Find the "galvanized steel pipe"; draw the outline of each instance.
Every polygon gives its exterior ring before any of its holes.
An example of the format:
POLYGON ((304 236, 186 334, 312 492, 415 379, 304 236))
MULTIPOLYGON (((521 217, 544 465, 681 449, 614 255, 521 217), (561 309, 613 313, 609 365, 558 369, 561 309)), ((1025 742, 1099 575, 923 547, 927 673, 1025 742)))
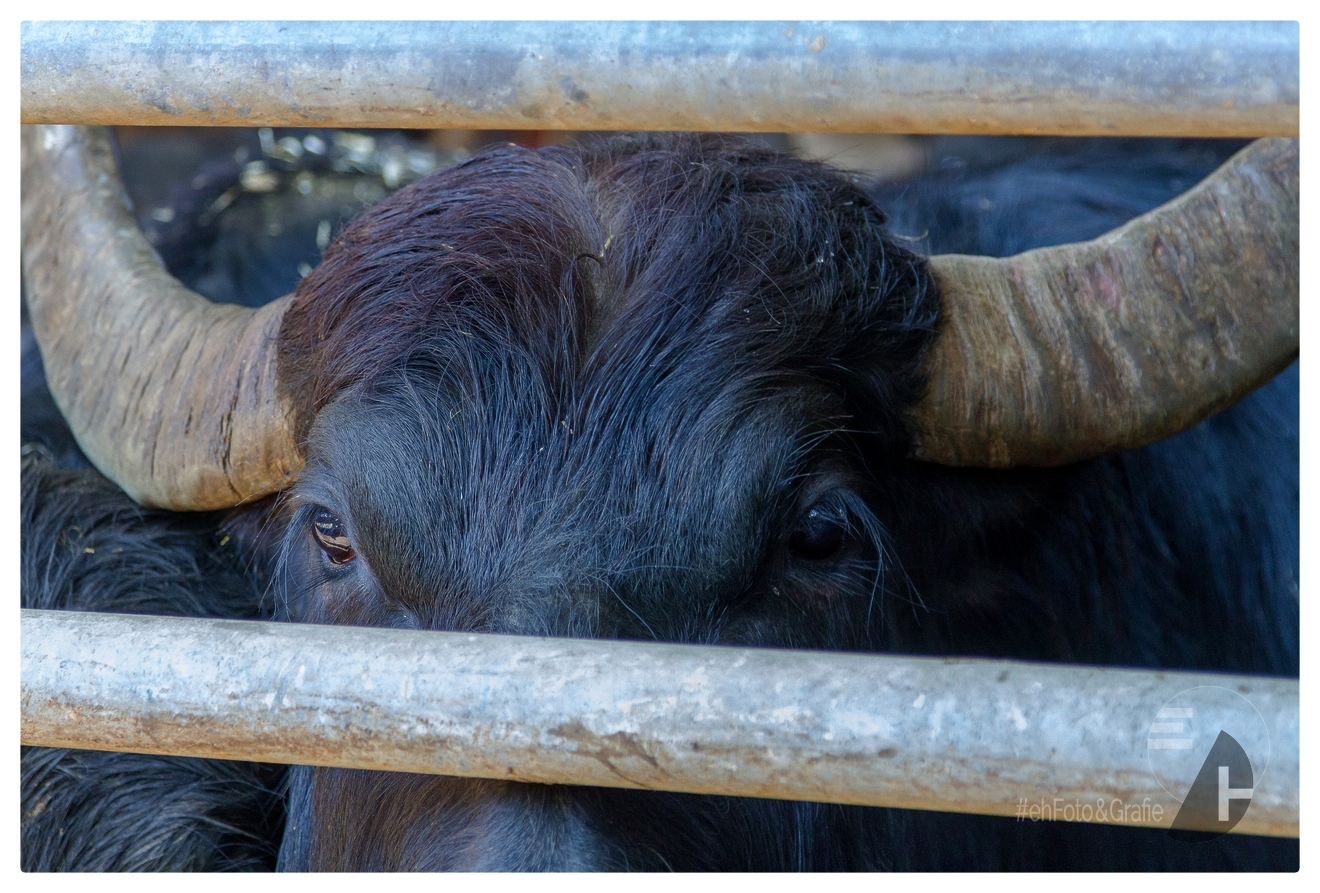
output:
POLYGON ((141 125, 247 125, 598 130, 602 129, 1172 136, 1294 136, 1298 135, 1299 29, 1297 22, 423 22, 26 22, 21 31, 22 122, 141 125))
MULTIPOLYGON (((30 744, 564 783, 903 807, 999 815, 1022 815, 1023 804, 1078 804, 1076 818, 1117 824, 1169 825, 1179 804, 1161 785, 1148 758, 1148 740, 1161 707, 1187 689, 1212 686, 1242 695, 1268 728, 1269 760, 1237 832, 1298 836, 1299 701, 1297 680, 961 659, 943 659, 428 632, 26 610, 22 612, 22 743, 30 744), (1100 803, 1104 813, 1080 807, 1100 803)), ((1191 776, 1170 782, 1186 792, 1191 776)))

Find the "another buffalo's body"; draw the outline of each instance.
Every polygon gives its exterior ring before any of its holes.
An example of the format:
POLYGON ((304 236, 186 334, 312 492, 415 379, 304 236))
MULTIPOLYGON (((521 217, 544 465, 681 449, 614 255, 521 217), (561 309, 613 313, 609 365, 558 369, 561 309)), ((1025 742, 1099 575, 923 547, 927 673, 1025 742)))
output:
MULTIPOLYGON (((923 391, 921 359, 939 331, 941 306, 922 259, 891 233, 877 202, 842 174, 744 143, 710 137, 621 138, 586 149, 494 149, 404 189, 352 222, 299 287, 281 328, 280 381, 306 449, 307 467, 278 507, 241 510, 226 521, 254 568, 272 572, 271 600, 280 618, 305 622, 1034 659, 1297 674, 1297 377, 1295 367, 1230 410, 1155 446, 1055 469, 968 470, 912 461, 907 416, 923 391)), ((1297 842, 1233 837, 1194 847, 1153 832, 810 804, 533 785, 298 767, 288 773, 282 869, 718 869, 1295 867, 1297 842)), ((24 604, 49 604, 41 563, 80 561, 31 507, 54 471, 35 461, 25 466, 24 604)), ((25 863, 34 868, 102 866, 27 843, 58 831, 25 780, 25 863)), ((64 485, 61 512, 76 517, 86 485, 64 485)), ((114 530, 145 523, 127 509, 99 523, 114 530)))

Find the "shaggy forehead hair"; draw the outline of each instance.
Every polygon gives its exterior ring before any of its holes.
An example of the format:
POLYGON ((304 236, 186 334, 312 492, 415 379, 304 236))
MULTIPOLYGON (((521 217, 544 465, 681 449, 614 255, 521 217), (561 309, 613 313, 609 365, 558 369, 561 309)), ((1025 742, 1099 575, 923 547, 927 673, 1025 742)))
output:
POLYGON ((714 382, 733 376, 810 376, 838 383, 864 406, 866 425, 902 449, 901 413, 921 391, 918 360, 934 328, 937 311, 921 260, 882 235, 884 216, 850 179, 824 167, 733 139, 704 135, 621 137, 582 148, 493 148, 397 192, 347 226, 314 272, 299 284, 281 332, 279 379, 294 409, 299 432, 306 434, 316 413, 349 385, 367 386, 423 351, 452 356, 517 345, 549 377, 550 393, 561 395, 589 381, 605 381, 630 368, 637 386, 654 383, 683 366, 714 382))

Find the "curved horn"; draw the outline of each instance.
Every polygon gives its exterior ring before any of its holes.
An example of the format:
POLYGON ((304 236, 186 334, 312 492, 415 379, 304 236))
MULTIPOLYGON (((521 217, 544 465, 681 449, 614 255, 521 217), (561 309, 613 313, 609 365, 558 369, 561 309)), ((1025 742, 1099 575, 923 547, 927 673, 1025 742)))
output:
POLYGON ((29 310, 53 396, 87 457, 140 504, 183 510, 217 509, 249 501, 288 486, 301 466, 288 411, 275 392, 275 342, 287 297, 256 310, 213 303, 181 286, 165 269, 134 221, 117 170, 110 134, 104 128, 25 126, 22 147, 22 255, 29 310))
POLYGON ((1292 363, 1299 351, 1298 141, 1268 138, 1251 143, 1190 192, 1093 241, 1031 251, 1005 259, 947 255, 932 257, 929 266, 941 293, 943 329, 926 358, 929 390, 912 418, 916 458, 941 464, 970 466, 1055 465, 1147 444, 1182 431, 1242 397, 1292 363))

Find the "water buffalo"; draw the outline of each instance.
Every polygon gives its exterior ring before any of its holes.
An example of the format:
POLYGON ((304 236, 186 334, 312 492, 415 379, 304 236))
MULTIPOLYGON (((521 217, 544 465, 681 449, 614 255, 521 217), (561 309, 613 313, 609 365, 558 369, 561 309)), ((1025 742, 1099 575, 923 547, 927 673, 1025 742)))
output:
MULTIPOLYGON (((494 148, 400 190, 347 225, 291 296, 254 310, 209 304, 165 275, 125 211, 106 133, 53 126, 24 133, 24 269, 26 293, 51 392, 94 471, 63 468, 53 446, 29 449, 23 479, 23 604, 409 628, 962 655, 1297 674, 1297 275, 1295 142, 1265 141, 1246 148, 1199 190, 1094 243, 1069 244, 1007 259, 918 253, 853 177, 736 139, 694 135, 624 136, 580 147, 494 148)), ((31 749, 23 759, 24 863, 29 869, 270 867, 286 869, 531 869, 1296 868, 1297 842, 1232 836, 1194 847, 1145 831, 841 806, 294 767, 282 779, 273 767, 31 749)), ((1054 232, 1027 233, 1022 249, 1059 240, 1054 232)), ((1062 189, 1061 209, 1087 204, 1062 189)))

